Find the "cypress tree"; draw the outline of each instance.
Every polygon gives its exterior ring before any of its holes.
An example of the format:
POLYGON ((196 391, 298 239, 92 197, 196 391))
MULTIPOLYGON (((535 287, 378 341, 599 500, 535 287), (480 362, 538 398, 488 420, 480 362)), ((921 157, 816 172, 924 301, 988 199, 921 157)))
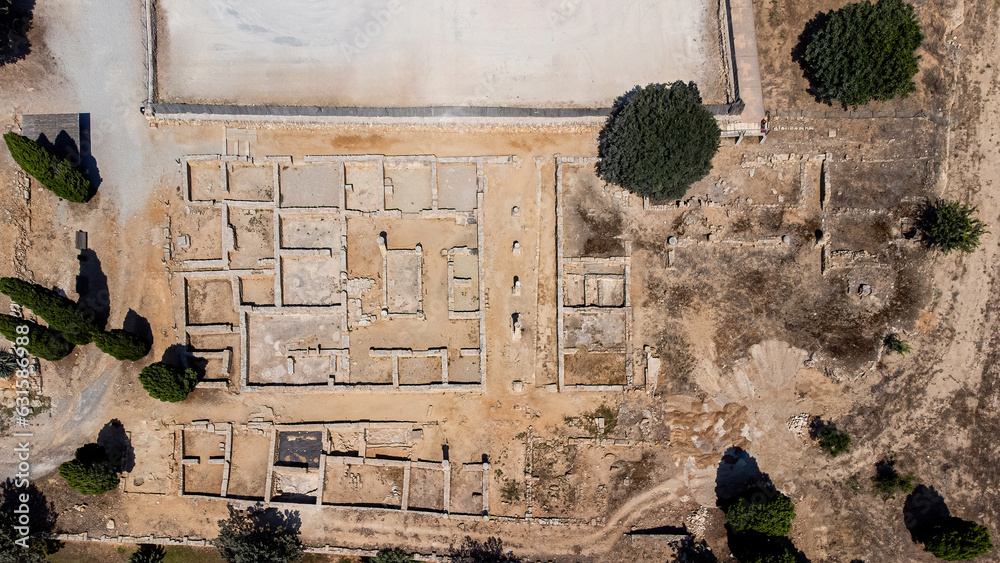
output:
POLYGON ((73 202, 86 202, 90 197, 93 189, 90 181, 67 160, 56 156, 37 142, 12 132, 4 133, 4 139, 13 159, 22 169, 45 187, 61 198, 73 202))

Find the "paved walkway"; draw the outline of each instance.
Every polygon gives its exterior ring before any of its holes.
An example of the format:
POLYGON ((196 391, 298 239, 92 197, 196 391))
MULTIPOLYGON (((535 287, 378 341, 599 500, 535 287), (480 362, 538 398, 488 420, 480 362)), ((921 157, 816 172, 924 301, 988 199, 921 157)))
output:
POLYGON ((738 98, 746 104, 741 118, 742 122, 759 124, 765 115, 763 100, 752 0, 726 0, 729 4, 733 47, 733 58, 735 66, 738 98))

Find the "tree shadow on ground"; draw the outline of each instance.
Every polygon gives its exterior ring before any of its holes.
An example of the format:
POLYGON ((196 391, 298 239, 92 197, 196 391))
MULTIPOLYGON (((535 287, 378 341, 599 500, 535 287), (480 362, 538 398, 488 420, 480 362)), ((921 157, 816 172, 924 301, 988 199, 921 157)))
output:
POLYGON ((732 500, 741 496, 749 490, 764 483, 769 483, 769 477, 761 472, 756 460, 746 451, 738 447, 732 447, 727 449, 719 463, 716 480, 716 493, 718 506, 722 507, 727 505, 732 500))
POLYGON ((697 541, 692 535, 671 544, 676 550, 673 561, 673 563, 718 563, 718 559, 708 546, 705 540, 697 541))
POLYGON ((48 553, 54 553, 63 546, 60 542, 39 537, 51 533, 54 529, 57 518, 54 503, 48 502, 46 496, 34 483, 30 483, 25 486, 18 486, 16 481, 9 478, 0 483, 0 522, 6 518, 14 519, 23 513, 28 515, 28 522, 29 534, 32 539, 32 551, 39 550, 48 553), (27 495, 27 502, 21 502, 21 495, 27 495))
POLYGON ((91 117, 90 113, 81 113, 79 118, 80 134, 79 161, 77 164, 78 168, 90 182, 92 186, 92 196, 97 190, 101 186, 102 180, 96 160, 91 152, 91 117))
POLYGON ((920 485, 906 498, 903 509, 904 523, 914 542, 923 543, 923 532, 929 524, 943 520, 950 516, 950 512, 942 496, 932 487, 920 485))
POLYGON ((100 432, 96 443, 105 448, 109 460, 114 467, 119 468, 124 472, 132 471, 135 466, 134 449, 122 423, 117 419, 113 419, 104 426, 100 432))
POLYGON ((832 100, 823 97, 818 90, 814 71, 805 59, 805 53, 807 48, 819 31, 825 27, 830 18, 830 13, 824 12, 819 12, 808 22, 799 36, 796 44, 791 51, 791 56, 793 61, 799 64, 804 76, 809 81, 809 87, 806 91, 814 97, 817 102, 824 103, 829 106, 833 105, 832 100))
POLYGON ((79 273, 76 279, 76 291, 79 296, 77 307, 79 311, 92 320, 101 329, 105 328, 110 315, 110 295, 107 276, 103 272, 101 263, 95 251, 88 249, 81 251, 78 257, 79 263, 79 273))
POLYGON ((247 508, 244 513, 230 505, 229 509, 231 519, 235 514, 239 517, 245 517, 255 530, 264 533, 273 533, 283 531, 288 531, 298 534, 301 527, 301 518, 299 512, 295 510, 280 510, 274 507, 265 507, 261 504, 256 504, 247 508))
POLYGON ((129 309, 123 321, 123 330, 138 337, 148 344, 152 345, 154 340, 152 329, 148 320, 140 315, 132 309, 129 309))
POLYGON ((778 560, 779 555, 789 553, 794 555, 796 563, 809 563, 809 559, 802 552, 797 549, 789 538, 784 536, 771 536, 754 532, 736 533, 727 524, 728 542, 731 553, 738 561, 763 561, 778 560))
POLYGON ((206 359, 197 357, 192 354, 186 345, 182 344, 176 344, 170 346, 165 350, 161 359, 162 363, 185 369, 189 368, 194 369, 200 378, 204 378, 208 362, 206 359))

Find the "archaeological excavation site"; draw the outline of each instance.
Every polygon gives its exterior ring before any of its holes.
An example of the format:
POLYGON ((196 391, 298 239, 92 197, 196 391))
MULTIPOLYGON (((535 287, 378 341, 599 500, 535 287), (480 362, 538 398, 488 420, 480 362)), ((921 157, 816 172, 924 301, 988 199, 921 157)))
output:
MULTIPOLYGON (((6 8, 0 0, 1 29, 29 42, 0 49, 0 106, 7 151, 0 149, 0 188, 6 195, 0 242, 10 259, 0 275, 0 442, 0 476, 0 561, 135 563, 680 562, 799 563, 997 561, 989 534, 1000 526, 995 458, 1000 376, 997 159, 998 16, 987 1, 961 0, 796 3, 789 0, 546 0, 468 5, 436 0, 238 2, 234 0, 151 0, 6 8), (885 41, 871 52, 904 43, 904 84, 860 98, 845 85, 824 83, 821 38, 846 13, 864 15, 885 41), (18 525, 20 505, 29 506, 32 524, 18 525)), ((876 83, 895 77, 892 67, 864 75, 876 83)))

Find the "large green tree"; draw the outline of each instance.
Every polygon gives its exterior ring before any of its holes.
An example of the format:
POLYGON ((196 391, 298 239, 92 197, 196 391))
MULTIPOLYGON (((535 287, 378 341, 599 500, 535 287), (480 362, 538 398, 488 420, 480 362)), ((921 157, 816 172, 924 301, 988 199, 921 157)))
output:
POLYGON ((140 383, 143 387, 152 397, 165 402, 176 402, 184 400, 197 384, 199 377, 196 371, 190 368, 184 369, 178 368, 161 362, 157 362, 142 369, 139 376, 140 383))
POLYGON ((113 490, 118 486, 120 479, 120 469, 115 467, 111 462, 107 452, 103 446, 95 443, 89 443, 76 450, 75 459, 62 463, 58 468, 59 475, 63 477, 70 487, 86 495, 97 495, 113 490))
POLYGON ((803 35, 804 48, 802 62, 817 97, 828 102, 837 101, 846 107, 863 105, 873 100, 881 101, 911 94, 916 88, 913 79, 918 71, 918 58, 915 52, 921 44, 924 37, 915 16, 913 6, 900 0, 879 0, 875 5, 866 0, 818 16, 803 35))
POLYGON ((989 530, 984 526, 955 517, 948 517, 929 524, 920 533, 926 550, 941 559, 948 561, 961 561, 975 558, 988 552, 993 548, 989 530))
POLYGON ((113 329, 107 332, 101 331, 93 333, 94 344, 103 352, 119 360, 126 361, 138 361, 148 354, 151 347, 149 343, 139 337, 121 329, 113 329))
POLYGON ((693 183, 705 177, 712 169, 712 160, 720 145, 720 130, 714 116, 703 105, 697 85, 693 83, 676 82, 672 84, 651 84, 643 88, 637 88, 619 98, 599 137, 599 161, 596 172, 607 182, 619 185, 639 195, 659 199, 681 198, 693 183))
POLYGON ((27 308, 46 321, 50 328, 60 332, 71 343, 81 345, 91 342, 94 334, 100 329, 88 318, 78 311, 76 303, 52 290, 42 286, 15 278, 5 277, 0 279, 0 291, 11 298, 15 302, 27 308))
POLYGON ((16 344, 20 342, 30 355, 50 361, 59 361, 73 351, 74 345, 65 340, 61 333, 30 321, 9 315, 0 314, 0 333, 11 342, 16 344), (23 335, 24 329, 19 333, 19 327, 26 327, 28 332, 23 335), (20 337, 27 337, 26 341, 17 339, 20 337))
POLYGON ((303 546, 299 538, 298 525, 291 521, 289 512, 283 514, 274 509, 266 510, 258 506, 242 511, 229 505, 229 519, 218 521, 220 528, 219 535, 213 542, 223 560, 229 563, 295 563, 302 560, 303 546))
POLYGON ((91 197, 93 189, 91 182, 69 161, 54 154, 37 142, 12 132, 4 133, 4 139, 14 161, 28 174, 60 198, 73 202, 85 202, 91 197))

